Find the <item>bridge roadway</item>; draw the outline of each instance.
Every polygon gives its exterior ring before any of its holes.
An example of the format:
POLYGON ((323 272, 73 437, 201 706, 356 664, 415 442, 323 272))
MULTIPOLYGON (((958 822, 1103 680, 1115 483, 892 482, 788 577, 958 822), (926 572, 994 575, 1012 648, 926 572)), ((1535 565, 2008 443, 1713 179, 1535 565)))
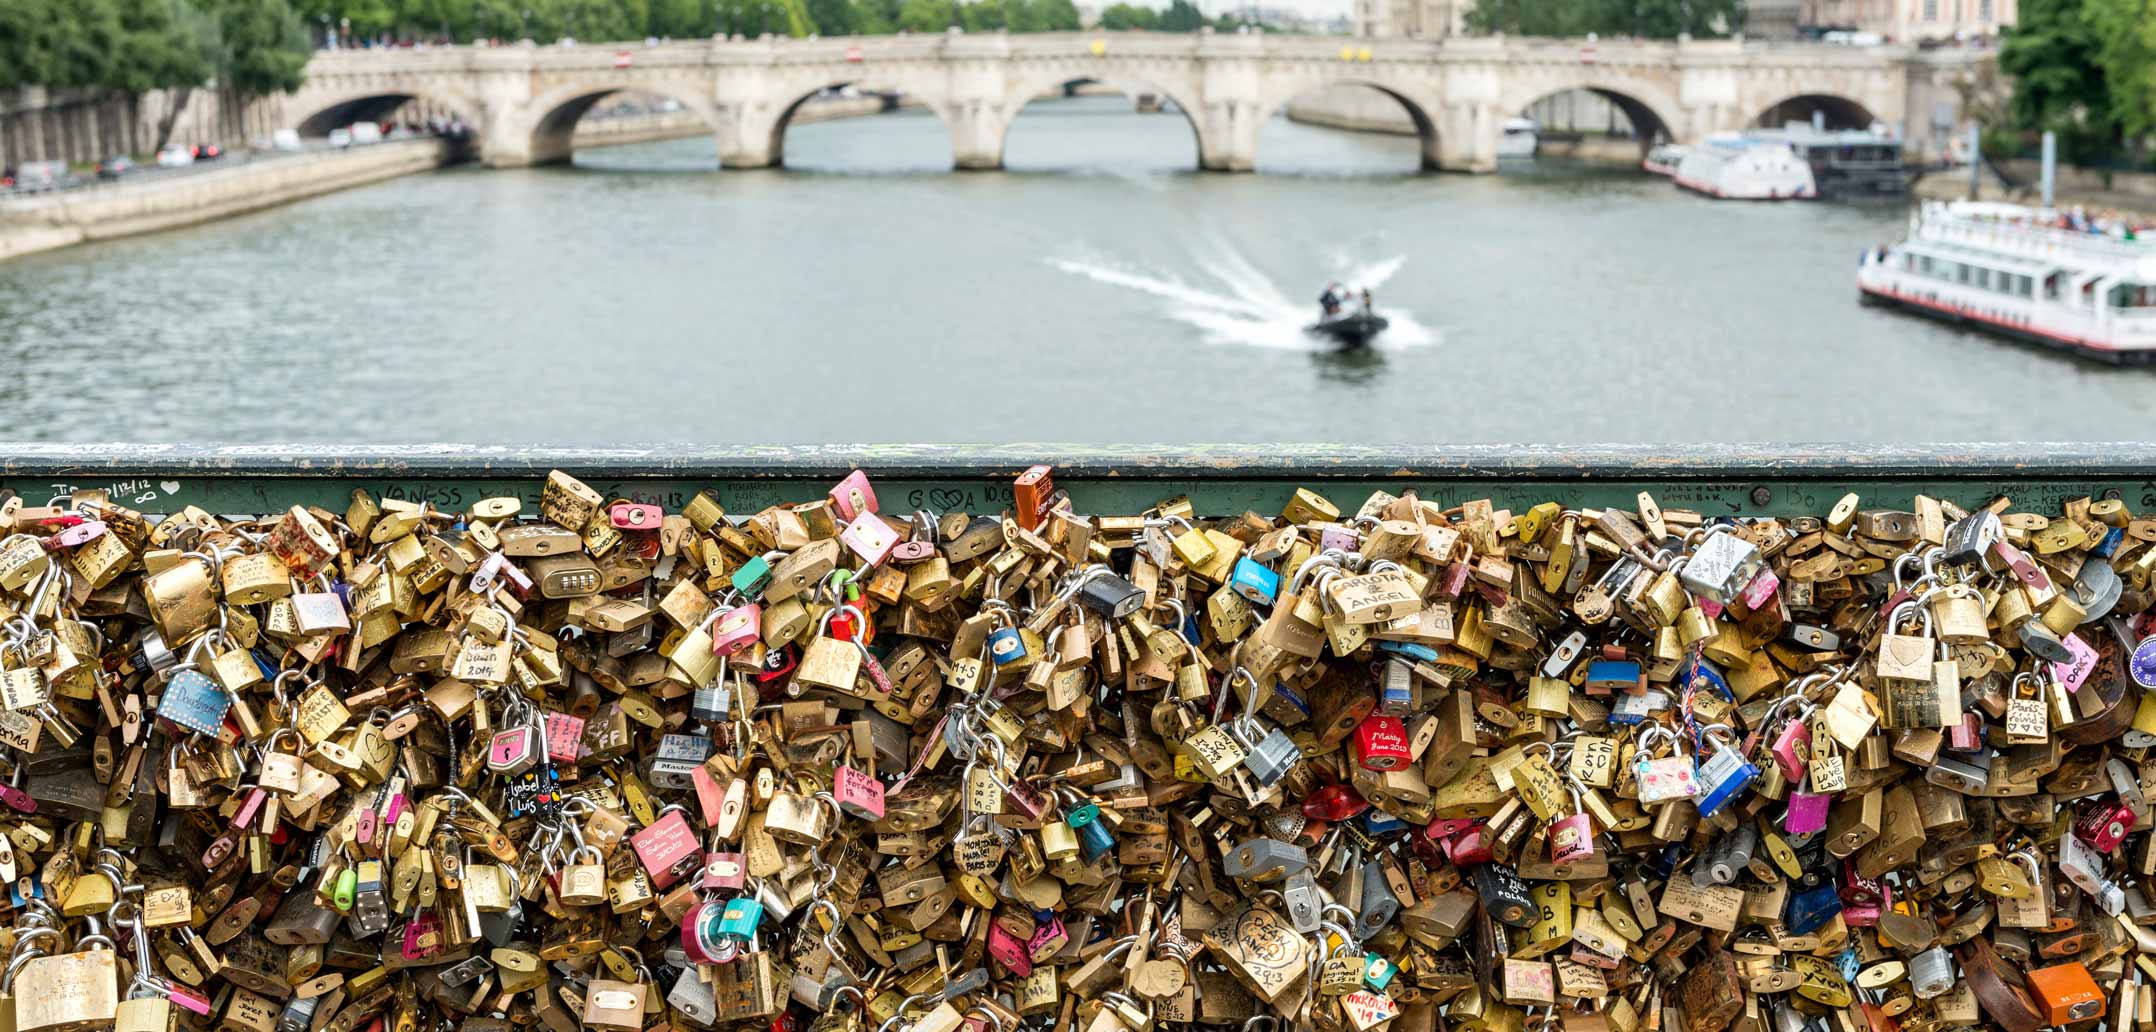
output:
POLYGON ((1545 96, 1579 88, 1610 98, 1632 120, 1644 148, 1659 138, 1681 142, 1817 108, 1836 124, 1897 126, 1919 154, 1936 152, 1935 125, 1958 104, 1954 81, 1989 53, 1747 42, 1742 40, 1606 41, 1471 37, 1432 41, 1263 34, 1090 32, 1021 35, 952 33, 873 37, 718 39, 681 42, 333 51, 313 58, 302 90, 284 100, 289 122, 311 136, 420 98, 457 112, 476 128, 481 159, 497 168, 566 161, 577 119, 606 95, 632 89, 675 99, 709 125, 723 166, 751 168, 782 164, 788 123, 808 98, 834 86, 900 91, 924 103, 948 128, 958 169, 1000 169, 1007 131, 1024 104, 1079 79, 1166 97, 1190 120, 1205 170, 1248 171, 1254 166, 1260 128, 1292 98, 1338 83, 1371 87, 1400 102, 1417 128, 1426 169, 1492 172, 1503 121, 1545 96))

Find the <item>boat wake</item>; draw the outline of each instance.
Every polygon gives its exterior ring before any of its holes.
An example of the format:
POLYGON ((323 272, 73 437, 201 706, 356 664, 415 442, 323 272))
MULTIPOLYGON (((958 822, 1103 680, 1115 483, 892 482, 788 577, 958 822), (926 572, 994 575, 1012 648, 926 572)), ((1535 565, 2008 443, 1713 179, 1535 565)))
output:
MULTIPOLYGON (((1163 314, 1200 332, 1209 343, 1304 351, 1330 351, 1335 345, 1302 332, 1317 316, 1313 286, 1313 300, 1297 301, 1235 251, 1223 248, 1217 257, 1197 261, 1205 277, 1196 283, 1174 274, 1093 260, 1050 259, 1051 266, 1099 282, 1147 294, 1161 301, 1163 314)), ((1381 351, 1403 350, 1435 344, 1438 334, 1416 320, 1410 311, 1384 303, 1380 293, 1377 312, 1390 320, 1390 327, 1370 344, 1381 351)), ((1334 269, 1324 278, 1339 281, 1352 292, 1367 288, 1376 291, 1403 266, 1404 256, 1357 263, 1341 255, 1329 263, 1334 269)))

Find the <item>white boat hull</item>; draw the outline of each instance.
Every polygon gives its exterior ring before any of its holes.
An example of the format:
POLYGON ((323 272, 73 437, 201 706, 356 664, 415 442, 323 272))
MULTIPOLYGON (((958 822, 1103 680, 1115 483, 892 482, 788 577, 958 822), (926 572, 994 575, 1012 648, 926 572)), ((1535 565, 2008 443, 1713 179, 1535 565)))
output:
POLYGON ((1716 199, 1762 200, 1816 199, 1817 191, 1811 168, 1784 145, 1762 144, 1735 149, 1735 145, 1710 143, 1688 150, 1671 177, 1678 186, 1716 199))
POLYGON ((1867 300, 1886 303, 1952 322, 1970 325, 2117 364, 2156 361, 2156 316, 2127 316, 2073 306, 2064 302, 2014 295, 1944 280, 1897 267, 1898 248, 1881 260, 1875 253, 1867 255, 1858 272, 1858 289, 1867 300))

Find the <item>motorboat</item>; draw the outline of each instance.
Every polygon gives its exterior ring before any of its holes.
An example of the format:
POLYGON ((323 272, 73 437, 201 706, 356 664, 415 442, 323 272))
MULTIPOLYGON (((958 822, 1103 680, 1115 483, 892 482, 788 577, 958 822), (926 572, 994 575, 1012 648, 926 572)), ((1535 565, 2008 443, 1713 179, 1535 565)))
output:
POLYGON ((1531 118, 1515 117, 1504 121, 1496 153, 1498 158, 1530 158, 1536 155, 1539 142, 1540 125, 1531 118))
POLYGON ((2115 363, 2145 363, 2156 357, 2156 245, 2143 240, 2136 227, 2049 210, 1994 203, 1926 202, 1912 217, 1907 238, 1893 246, 1866 250, 1859 263, 1857 285, 1865 303, 1886 305, 2115 363))
POLYGON ((1350 311, 1343 309, 1305 327, 1305 333, 1330 339, 1343 348, 1351 349, 1365 347, 1370 340, 1389 326, 1387 318, 1365 311, 1350 311))

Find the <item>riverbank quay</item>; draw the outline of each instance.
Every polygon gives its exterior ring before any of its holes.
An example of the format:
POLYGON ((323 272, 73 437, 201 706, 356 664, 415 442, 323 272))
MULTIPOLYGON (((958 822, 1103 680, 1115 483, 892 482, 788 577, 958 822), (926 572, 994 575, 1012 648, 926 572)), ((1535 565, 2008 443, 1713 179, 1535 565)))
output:
POLYGON ((90 241, 123 237, 220 219, 438 167, 452 158, 455 143, 440 138, 387 141, 369 146, 266 157, 179 177, 155 177, 0 199, 0 260, 90 241))

